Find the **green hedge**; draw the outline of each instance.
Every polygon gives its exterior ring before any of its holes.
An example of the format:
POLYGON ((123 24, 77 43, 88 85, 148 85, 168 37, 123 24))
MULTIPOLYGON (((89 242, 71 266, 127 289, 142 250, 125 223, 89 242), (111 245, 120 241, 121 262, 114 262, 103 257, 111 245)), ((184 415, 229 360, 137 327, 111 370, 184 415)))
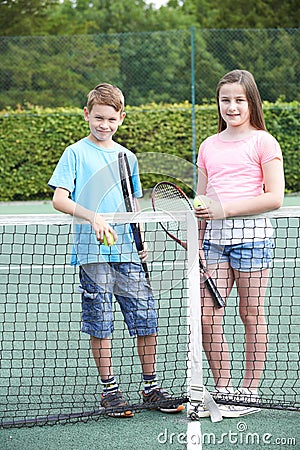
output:
MULTIPOLYGON (((29 106, 26 111, 5 111, 0 114, 1 129, 0 148, 0 201, 50 199, 53 192, 48 188, 47 183, 57 162, 66 146, 88 134, 88 125, 83 119, 82 111, 74 108, 44 109, 29 106)), ((148 105, 144 107, 126 107, 127 116, 116 136, 116 140, 136 153, 142 160, 142 180, 144 189, 150 189, 159 180, 167 178, 166 173, 170 173, 171 178, 191 180, 192 175, 190 170, 193 166, 191 105, 187 103, 178 105, 148 105)), ((287 103, 279 101, 275 104, 265 104, 264 109, 267 128, 278 140, 283 150, 287 193, 300 192, 299 169, 300 152, 299 147, 299 102, 287 103)), ((196 106, 196 114, 197 148, 203 139, 216 132, 217 122, 217 114, 215 105, 196 106)))

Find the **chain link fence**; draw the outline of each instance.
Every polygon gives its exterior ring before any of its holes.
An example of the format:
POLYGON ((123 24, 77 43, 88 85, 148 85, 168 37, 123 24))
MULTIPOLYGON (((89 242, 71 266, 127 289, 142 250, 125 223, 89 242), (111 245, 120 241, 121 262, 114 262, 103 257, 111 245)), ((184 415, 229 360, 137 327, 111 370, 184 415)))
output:
POLYGON ((29 104, 51 107, 84 106, 88 92, 97 84, 104 81, 118 85, 125 93, 126 103, 133 106, 151 103, 176 103, 186 101, 201 104, 214 98, 217 81, 227 72, 236 68, 243 68, 249 70, 254 74, 263 99, 273 102, 280 98, 291 101, 300 99, 299 85, 300 77, 299 55, 300 51, 300 29, 263 29, 205 30, 192 28, 187 30, 157 32, 63 36, 0 37, 1 66, 0 71, 0 109, 29 104))

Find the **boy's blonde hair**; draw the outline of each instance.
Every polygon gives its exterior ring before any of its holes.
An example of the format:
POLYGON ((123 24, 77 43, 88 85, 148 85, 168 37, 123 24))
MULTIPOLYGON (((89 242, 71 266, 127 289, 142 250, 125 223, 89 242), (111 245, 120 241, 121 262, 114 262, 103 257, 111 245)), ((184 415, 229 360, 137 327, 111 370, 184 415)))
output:
POLYGON ((119 88, 113 85, 107 83, 103 83, 97 85, 94 89, 90 91, 88 95, 87 108, 90 113, 95 104, 107 105, 112 107, 118 112, 123 112, 125 104, 123 92, 119 88))

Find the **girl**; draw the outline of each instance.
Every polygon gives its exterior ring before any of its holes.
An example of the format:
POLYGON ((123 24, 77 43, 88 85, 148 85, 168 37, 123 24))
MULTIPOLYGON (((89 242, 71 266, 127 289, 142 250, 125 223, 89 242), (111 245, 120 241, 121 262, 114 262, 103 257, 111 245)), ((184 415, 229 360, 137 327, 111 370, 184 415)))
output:
MULTIPOLYGON (((266 131, 260 95, 253 76, 246 70, 234 70, 225 75, 220 81, 217 88, 218 118, 218 133, 206 139, 200 146, 197 164, 199 169, 197 194, 202 196, 203 205, 195 209, 196 218, 200 219, 199 224, 200 247, 209 270, 216 277, 219 290, 224 299, 228 298, 235 282, 239 298, 239 313, 245 329, 245 372, 243 382, 236 394, 253 401, 257 399, 257 391, 266 358, 267 346, 267 329, 264 312, 264 299, 267 287, 273 247, 272 235, 273 231, 269 219, 259 218, 229 219, 238 216, 250 216, 279 208, 282 204, 284 193, 284 175, 281 149, 277 141, 266 131)), ((208 292, 203 288, 202 297, 203 301, 202 310, 203 345, 215 382, 217 398, 234 392, 231 380, 229 351, 223 327, 224 308, 216 309, 208 292)), ((223 417, 237 417, 258 411, 259 408, 228 405, 219 405, 223 417)), ((202 416, 209 416, 204 404, 202 416)))

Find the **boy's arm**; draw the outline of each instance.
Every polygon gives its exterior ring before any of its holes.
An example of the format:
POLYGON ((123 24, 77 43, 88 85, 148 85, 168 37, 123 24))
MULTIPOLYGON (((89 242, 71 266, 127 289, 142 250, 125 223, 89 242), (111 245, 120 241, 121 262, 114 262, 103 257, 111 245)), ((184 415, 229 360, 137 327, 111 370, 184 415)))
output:
POLYGON ((54 208, 59 211, 80 218, 89 222, 94 229, 97 240, 102 244, 105 235, 109 243, 110 241, 110 233, 112 233, 115 241, 117 240, 117 236, 114 230, 110 226, 108 222, 99 214, 93 211, 89 210, 75 202, 69 197, 70 193, 69 191, 63 188, 57 187, 54 192, 53 199, 52 203, 54 208))

